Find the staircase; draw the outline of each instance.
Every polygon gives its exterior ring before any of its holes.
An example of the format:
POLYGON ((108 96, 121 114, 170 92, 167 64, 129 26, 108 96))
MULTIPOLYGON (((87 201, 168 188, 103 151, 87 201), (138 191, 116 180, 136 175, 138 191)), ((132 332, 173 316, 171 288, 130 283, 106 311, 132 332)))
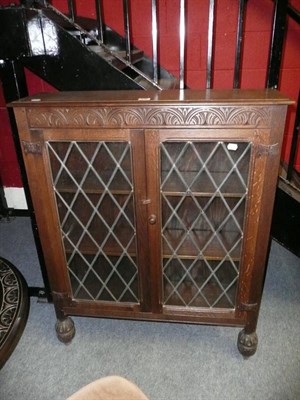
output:
POLYGON ((59 90, 114 90, 151 89, 158 90, 178 88, 178 80, 168 72, 159 66, 155 65, 144 53, 129 42, 127 37, 123 37, 104 24, 101 24, 101 34, 96 20, 80 17, 68 17, 46 2, 37 2, 36 7, 13 6, 0 9, 0 58, 4 60, 9 59, 19 60, 26 67, 59 90))

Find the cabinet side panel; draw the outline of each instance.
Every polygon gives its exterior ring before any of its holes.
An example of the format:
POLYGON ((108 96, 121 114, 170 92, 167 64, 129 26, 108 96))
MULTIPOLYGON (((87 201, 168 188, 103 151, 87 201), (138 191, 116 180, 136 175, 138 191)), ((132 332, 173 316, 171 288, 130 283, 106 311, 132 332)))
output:
MULTIPOLYGON (((249 187, 249 192, 247 204, 247 211, 245 227, 245 236, 243 248, 243 257, 239 285, 237 302, 238 306, 238 311, 243 311, 242 304, 250 304, 249 299, 250 285, 254 268, 258 231, 260 223, 261 203, 264 181, 264 172, 266 165, 265 157, 258 157, 258 150, 261 139, 257 135, 253 144, 253 149, 251 163, 251 171, 249 187)), ((265 137, 269 137, 269 129, 263 133, 265 137)))
POLYGON ((246 327, 246 332, 255 332, 261 299, 265 274, 266 265, 269 247, 269 242, 271 222, 278 174, 280 157, 285 121, 287 106, 274 106, 271 108, 272 114, 272 125, 267 144, 263 143, 256 148, 258 163, 263 163, 264 167, 260 171, 263 188, 259 202, 259 211, 257 223, 257 233, 255 243, 255 254, 253 262, 253 269, 248 283, 249 289, 249 293, 248 304, 252 304, 256 306, 248 314, 248 321, 246 327))
POLYGON ((51 201, 52 197, 52 190, 49 177, 47 154, 45 148, 43 131, 38 130, 30 131, 27 124, 25 113, 25 109, 15 108, 15 112, 24 161, 25 165, 37 223, 50 284, 52 292, 66 292, 68 287, 68 278, 65 272, 65 263, 56 216, 56 211, 51 201))

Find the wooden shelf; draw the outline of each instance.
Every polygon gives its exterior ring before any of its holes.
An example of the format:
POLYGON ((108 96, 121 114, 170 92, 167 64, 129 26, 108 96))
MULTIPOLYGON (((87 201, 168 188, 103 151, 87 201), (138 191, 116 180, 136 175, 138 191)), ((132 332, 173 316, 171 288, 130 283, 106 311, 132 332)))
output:
MULTIPOLYGON (((113 179, 110 183, 108 188, 106 190, 105 185, 107 185, 115 171, 108 169, 110 170, 101 171, 100 175, 103 185, 94 173, 88 174, 88 175, 81 186, 82 191, 89 194, 100 194, 106 191, 117 195, 128 194, 132 192, 131 184, 126 180, 121 173, 122 180, 116 176, 113 179)), ((67 174, 62 174, 57 183, 54 187, 58 192, 63 193, 73 193, 77 192, 78 188, 83 177, 82 171, 78 171, 73 168, 72 167, 71 172, 73 179, 67 174), (75 184, 74 179, 76 182, 75 184)), ((123 171, 127 177, 130 176, 130 172, 127 170, 123 171)), ((52 175, 56 176, 57 171, 52 175)), ((128 178, 129 182, 132 178, 128 178)))
MULTIPOLYGON (((196 197, 207 198, 216 197, 221 198, 221 194, 220 193, 212 192, 193 192, 192 194, 188 192, 181 191, 175 192, 177 191, 161 191, 161 194, 166 196, 175 197, 184 197, 182 196, 191 197, 196 197)), ((241 198, 246 194, 242 193, 235 193, 231 192, 233 193, 222 193, 223 198, 241 198)))
MULTIPOLYGON (((180 286, 180 296, 187 304, 194 298, 194 299, 188 307, 204 307, 206 308, 215 303, 220 296, 220 298, 216 305, 213 307, 224 308, 234 308, 233 304, 235 303, 236 285, 233 285, 228 294, 228 298, 232 301, 230 302, 225 295, 221 297, 221 291, 219 287, 213 284, 209 283, 206 286, 204 291, 206 300, 200 295, 193 297, 197 294, 197 288, 193 285, 185 284, 180 286)), ((169 284, 165 282, 164 287, 164 298, 169 300, 164 303, 164 305, 183 306, 184 304, 176 294, 176 293, 171 294, 173 289, 169 284)))
MULTIPOLYGON (((195 259, 211 261, 216 261, 229 260, 229 256, 224 256, 218 255, 220 256, 210 255, 204 255, 199 257, 199 253, 196 255, 190 255, 182 254, 178 253, 177 255, 176 253, 176 259, 187 260, 195 260, 195 259)), ((238 262, 240 261, 240 257, 236 257, 232 256, 230 259, 234 262, 238 262)), ((163 259, 169 259, 173 257, 173 255, 169 254, 164 254, 163 257, 163 259)))
MULTIPOLYGON (((115 248, 108 246, 104 246, 101 252, 99 253, 100 255, 105 254, 108 256, 115 256, 117 257, 124 253, 120 251, 119 251, 115 248)), ((81 254, 92 255, 94 255, 98 253, 99 249, 96 250, 91 248, 85 247, 80 247, 79 250, 81 254)), ((65 250, 67 255, 72 254, 73 250, 71 246, 65 246, 65 250)), ((126 253, 132 257, 136 257, 137 254, 136 251, 130 250, 126 253)), ((78 253, 77 249, 75 251, 78 253)))
MULTIPOLYGON (((76 251, 85 254, 97 254, 105 238, 101 238, 98 242, 99 246, 95 244, 92 240, 86 240, 84 238, 76 251)), ((101 250, 101 254, 105 253, 106 255, 111 256, 119 256, 123 254, 123 250, 119 244, 111 237, 105 242, 105 243, 101 250)), ((136 238, 134 233, 134 238, 131 243, 127 251, 130 256, 135 257, 137 252, 136 249, 136 238)), ((119 240, 122 244, 124 248, 127 246, 128 240, 126 244, 124 238, 132 237, 132 230, 129 234, 129 231, 124 229, 123 231, 124 233, 122 238, 119 237, 119 240)), ((66 253, 72 253, 74 248, 70 242, 65 236, 64 243, 66 253)))
MULTIPOLYGON (((242 196, 246 192, 246 188, 241 184, 240 178, 236 179, 236 177, 233 173, 223 182, 229 172, 214 171, 210 171, 210 172, 217 187, 221 187, 220 191, 221 191, 224 196, 229 196, 238 195, 242 196)), ((180 171, 183 180, 193 193, 198 193, 201 195, 206 193, 211 194, 215 193, 217 189, 212 182, 208 175, 198 177, 196 181, 191 185, 192 180, 193 182, 193 177, 197 175, 198 171, 180 171)), ((164 181, 169 171, 162 171, 162 175, 161 182, 164 182, 162 189, 163 192, 170 193, 186 193, 186 187, 180 179, 178 175, 174 174, 177 179, 171 180, 172 174, 171 174, 166 183, 164 181)), ((247 181, 246 177, 245 179, 246 183, 247 181)))
MULTIPOLYGON (((90 188, 82 188, 82 191, 87 194, 94 194, 98 195, 104 193, 104 192, 109 193, 113 195, 128 195, 134 192, 133 191, 133 190, 109 190, 93 188, 92 187, 90 188)), ((77 191, 77 189, 65 186, 58 186, 57 188, 56 186, 56 191, 60 193, 76 193, 77 191)))
MULTIPOLYGON (((199 257, 199 250, 203 249, 207 242, 211 236, 211 231, 199 231, 193 235, 194 240, 197 245, 197 247, 193 244, 192 239, 189 240, 185 239, 176 252, 176 257, 184 259, 193 259, 199 257)), ((201 257, 209 260, 221 260, 225 258, 229 258, 228 254, 218 242, 216 238, 214 238, 204 251, 201 257)), ((172 241, 175 249, 177 248, 184 232, 183 230, 177 230, 165 230, 164 235, 170 244, 172 246, 172 241)), ((219 236, 225 248, 230 250, 234 245, 234 244, 237 239, 238 232, 222 232, 219 236)), ((163 243, 162 248, 163 258, 169 258, 173 257, 168 244, 164 240, 163 243)), ((234 261, 240 261, 240 245, 237 245, 235 249, 230 252, 230 258, 234 261)))

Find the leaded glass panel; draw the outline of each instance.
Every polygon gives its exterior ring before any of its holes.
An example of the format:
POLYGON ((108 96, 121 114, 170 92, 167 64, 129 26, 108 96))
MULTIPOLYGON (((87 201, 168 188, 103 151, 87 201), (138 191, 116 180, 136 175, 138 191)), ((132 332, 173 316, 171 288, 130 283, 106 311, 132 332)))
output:
POLYGON ((60 142, 48 141, 47 146, 49 155, 53 184, 70 280, 74 298, 83 299, 119 302, 139 302, 137 265, 136 254, 136 233, 134 207, 134 191, 132 177, 131 146, 129 142, 81 142, 69 141, 60 142))
POLYGON ((162 257, 163 279, 163 304, 170 305, 191 307, 234 308, 239 270, 248 183, 251 148, 251 144, 247 142, 230 143, 231 142, 169 141, 161 144, 161 180, 160 184, 162 212, 162 257))

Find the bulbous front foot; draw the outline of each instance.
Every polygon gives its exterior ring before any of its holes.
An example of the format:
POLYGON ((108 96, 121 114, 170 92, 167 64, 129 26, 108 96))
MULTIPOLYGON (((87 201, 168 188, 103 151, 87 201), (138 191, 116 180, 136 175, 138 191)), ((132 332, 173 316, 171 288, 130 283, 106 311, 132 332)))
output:
POLYGON ((69 317, 66 317, 66 318, 62 320, 58 319, 55 325, 55 329, 57 334, 58 339, 62 342, 66 344, 71 342, 75 335, 75 328, 73 320, 69 317))
POLYGON ((240 353, 245 357, 249 357, 255 354, 257 347, 258 342, 258 338, 256 332, 250 333, 252 334, 248 334, 243 330, 239 333, 238 337, 237 346, 240 353))

